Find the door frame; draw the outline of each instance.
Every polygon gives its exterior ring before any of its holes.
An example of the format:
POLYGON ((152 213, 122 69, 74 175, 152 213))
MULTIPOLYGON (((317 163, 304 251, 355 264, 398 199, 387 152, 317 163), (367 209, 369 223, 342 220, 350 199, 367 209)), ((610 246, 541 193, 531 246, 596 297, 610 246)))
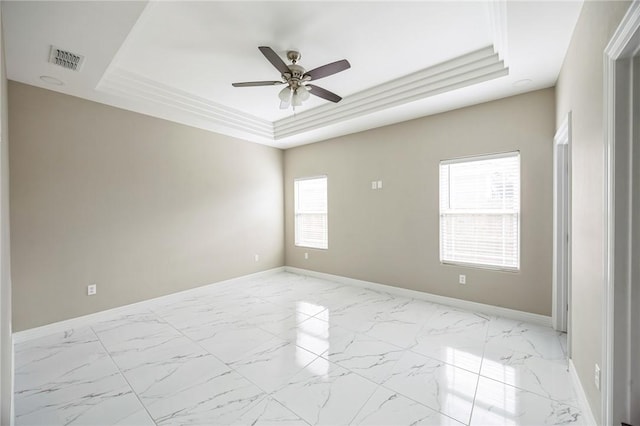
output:
POLYGON ((604 158, 604 261, 605 272, 602 307, 603 319, 602 336, 603 340, 602 359, 603 368, 602 389, 602 413, 601 424, 612 425, 627 420, 630 412, 629 360, 631 337, 629 297, 633 278, 631 271, 632 257, 631 233, 634 219, 632 213, 632 180, 634 175, 632 129, 632 96, 633 57, 639 54, 640 46, 640 1, 634 0, 604 51, 604 127, 605 131, 604 158))
MULTIPOLYGON (((570 324, 570 316, 569 311, 571 304, 570 296, 571 256, 570 246, 571 236, 571 141, 572 135, 571 112, 569 112, 558 129, 554 138, 554 144, 553 209, 554 213, 553 222, 553 266, 552 321, 554 330, 568 332, 570 324)), ((568 348, 571 347, 568 335, 568 348)))

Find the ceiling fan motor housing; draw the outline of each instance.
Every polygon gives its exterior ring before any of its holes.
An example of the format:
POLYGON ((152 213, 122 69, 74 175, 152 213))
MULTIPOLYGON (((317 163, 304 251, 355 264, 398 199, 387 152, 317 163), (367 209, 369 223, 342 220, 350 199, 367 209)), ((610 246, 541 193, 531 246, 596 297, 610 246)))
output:
POLYGON ((290 71, 290 75, 282 75, 292 89, 296 89, 303 82, 309 80, 309 78, 305 78, 304 74, 305 74, 306 70, 302 67, 296 64, 287 65, 290 71))
POLYGON ((291 100, 293 106, 298 106, 311 94, 335 103, 340 101, 342 98, 334 93, 320 87, 310 84, 305 84, 310 81, 326 77, 350 68, 349 62, 345 59, 337 61, 315 68, 308 72, 302 67, 296 64, 301 57, 300 53, 296 51, 287 51, 287 57, 292 63, 289 65, 284 62, 273 49, 267 46, 259 46, 258 48, 269 62, 281 73, 282 81, 263 81, 232 83, 233 87, 266 86, 270 86, 284 84, 288 85, 280 93, 282 104, 288 107, 289 103, 286 101, 291 100))

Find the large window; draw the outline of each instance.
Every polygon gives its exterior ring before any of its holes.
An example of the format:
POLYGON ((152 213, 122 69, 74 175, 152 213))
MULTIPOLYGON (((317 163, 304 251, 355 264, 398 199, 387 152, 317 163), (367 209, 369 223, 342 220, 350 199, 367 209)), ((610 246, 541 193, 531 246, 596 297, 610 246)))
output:
POLYGON ((295 246, 324 249, 328 248, 327 192, 327 176, 295 179, 294 183, 295 225, 295 246))
POLYGON ((519 238, 520 222, 520 157, 518 152, 512 153, 466 158, 440 162, 440 262, 493 268, 519 270, 520 246, 519 238))

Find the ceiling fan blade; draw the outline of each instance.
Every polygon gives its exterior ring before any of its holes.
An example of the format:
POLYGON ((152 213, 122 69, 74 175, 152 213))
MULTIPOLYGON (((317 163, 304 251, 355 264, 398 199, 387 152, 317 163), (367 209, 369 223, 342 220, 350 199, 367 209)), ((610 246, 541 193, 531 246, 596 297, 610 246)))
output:
POLYGON ((327 64, 311 70, 305 73, 305 76, 309 76, 313 80, 315 80, 326 77, 345 70, 350 68, 350 63, 346 60, 343 59, 332 63, 327 64))
POLYGON ((281 81, 256 81, 254 82, 246 82, 232 83, 233 88, 234 87, 244 87, 263 86, 272 86, 274 85, 285 84, 281 81))
POLYGON ((306 87, 309 88, 309 92, 314 95, 330 101, 335 103, 339 102, 342 98, 334 93, 320 87, 311 84, 307 84, 306 87))
POLYGON ((281 59, 275 51, 269 47, 265 46, 260 46, 259 49, 267 59, 281 74, 290 73, 289 69, 285 62, 281 59))

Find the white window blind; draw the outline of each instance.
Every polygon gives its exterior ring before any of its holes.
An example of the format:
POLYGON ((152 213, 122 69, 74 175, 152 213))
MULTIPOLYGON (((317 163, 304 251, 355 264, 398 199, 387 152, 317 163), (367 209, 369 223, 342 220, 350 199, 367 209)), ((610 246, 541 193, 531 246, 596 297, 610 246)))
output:
POLYGON ((520 223, 520 153, 503 154, 440 162, 440 262, 507 269, 519 269, 520 247, 519 237, 520 223))
POLYGON ((295 246, 324 249, 328 248, 327 192, 327 176, 320 177, 295 179, 294 184, 295 226, 295 246))

